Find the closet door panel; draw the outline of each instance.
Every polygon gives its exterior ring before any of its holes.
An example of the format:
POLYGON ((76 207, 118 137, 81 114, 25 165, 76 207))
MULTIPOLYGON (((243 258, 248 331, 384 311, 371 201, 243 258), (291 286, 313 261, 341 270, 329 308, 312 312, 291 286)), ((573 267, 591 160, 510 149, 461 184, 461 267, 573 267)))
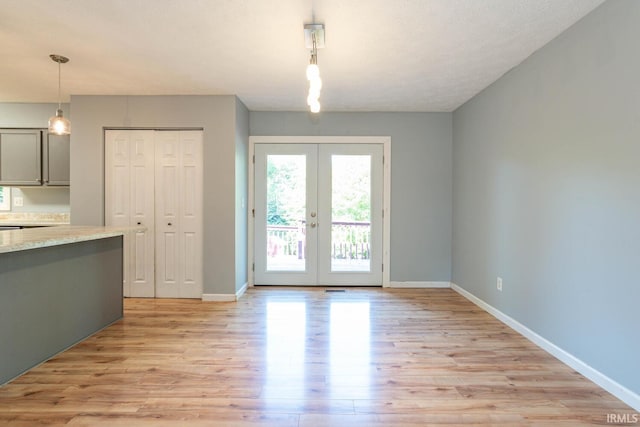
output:
POLYGON ((127 233, 124 238, 124 295, 130 297, 155 297, 154 258, 155 237, 154 232, 154 144, 153 131, 124 130, 106 130, 105 135, 105 224, 117 226, 144 226, 145 230, 127 233))
POLYGON ((121 226, 130 226, 130 207, 129 203, 130 195, 130 163, 129 136, 127 133, 108 131, 105 136, 105 221, 106 225, 121 226))
POLYGON ((161 279, 163 286, 167 287, 166 292, 173 292, 177 283, 177 266, 178 248, 176 243, 177 237, 175 233, 169 232, 165 232, 161 238, 161 245, 163 249, 160 253, 164 255, 162 262, 163 266, 161 279))
POLYGON ((110 221, 108 225, 119 225, 128 226, 130 222, 129 213, 129 185, 130 177, 128 165, 116 165, 112 167, 113 182, 111 188, 112 193, 111 198, 111 205, 107 210, 111 215, 110 221))
POLYGON ((184 255, 180 296, 186 298, 202 298, 202 272, 203 268, 202 251, 203 218, 202 214, 203 176, 202 160, 203 156, 203 150, 202 131, 179 131, 180 147, 180 161, 181 201, 179 214, 180 218, 180 241, 184 255))
POLYGON ((180 297, 181 270, 184 263, 184 253, 180 250, 180 231, 178 193, 182 188, 179 175, 179 138, 178 132, 161 131, 156 133, 156 189, 155 193, 156 201, 155 207, 156 223, 156 267, 158 275, 156 286, 156 296, 161 297, 175 298, 180 297))
POLYGON ((198 131, 161 131, 156 134, 156 209, 157 249, 158 253, 156 269, 162 273, 157 284, 157 295, 163 297, 202 298, 202 133, 198 131))
POLYGON ((184 233, 184 247, 185 259, 184 278, 185 284, 190 285, 196 283, 198 279, 197 271, 198 267, 197 262, 197 238, 195 233, 186 232, 188 233, 184 233))
POLYGON ((130 130, 130 134, 131 184, 130 200, 131 212, 131 226, 143 226, 146 230, 134 231, 131 284, 131 297, 155 297, 154 256, 155 244, 154 185, 154 165, 155 161, 154 148, 154 132, 147 130, 130 130))
MULTIPOLYGON (((133 276, 132 278, 133 282, 139 283, 149 281, 149 276, 148 278, 149 270, 145 262, 149 257, 146 253, 147 249, 146 238, 147 233, 137 232, 133 235, 134 242, 133 249, 135 250, 135 254, 133 258, 134 263, 133 270, 133 276)), ((153 280, 151 280, 152 284, 153 280)))
MULTIPOLYGON (((108 130, 105 134, 105 226, 130 226, 130 164, 129 133, 108 130)), ((131 254, 132 244, 130 235, 126 234, 123 239, 123 294, 126 298, 131 295, 131 271, 132 263, 131 254)))

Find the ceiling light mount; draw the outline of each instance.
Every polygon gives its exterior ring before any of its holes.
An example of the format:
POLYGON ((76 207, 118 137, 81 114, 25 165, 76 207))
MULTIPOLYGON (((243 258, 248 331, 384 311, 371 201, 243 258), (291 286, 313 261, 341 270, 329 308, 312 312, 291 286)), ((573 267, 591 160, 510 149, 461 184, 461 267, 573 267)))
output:
POLYGON ((61 64, 67 63, 69 60, 70 59, 66 57, 61 55, 54 54, 50 54, 49 56, 53 61, 58 63, 61 64))
POLYGON ((325 35, 324 24, 304 24, 305 47, 309 49, 313 49, 313 41, 315 37, 316 49, 325 48, 325 35))

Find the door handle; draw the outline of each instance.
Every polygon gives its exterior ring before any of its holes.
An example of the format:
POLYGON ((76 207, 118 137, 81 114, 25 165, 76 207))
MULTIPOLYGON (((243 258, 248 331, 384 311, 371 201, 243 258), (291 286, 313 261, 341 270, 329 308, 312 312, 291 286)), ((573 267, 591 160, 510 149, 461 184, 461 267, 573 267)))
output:
POLYGON ((168 226, 172 226, 172 222, 171 224, 169 221, 168 226))
POLYGON ((313 228, 315 228, 317 224, 315 222, 311 222, 313 223, 310 223, 310 227, 313 228))

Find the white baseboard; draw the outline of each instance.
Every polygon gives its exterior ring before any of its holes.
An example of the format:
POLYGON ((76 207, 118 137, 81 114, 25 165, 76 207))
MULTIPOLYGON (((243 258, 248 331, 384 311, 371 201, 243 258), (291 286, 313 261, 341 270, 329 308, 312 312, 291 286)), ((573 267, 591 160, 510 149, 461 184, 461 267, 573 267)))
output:
POLYGON ((393 288, 451 288, 451 282, 430 281, 390 281, 388 287, 393 288))
POLYGON ((240 299, 240 298, 246 291, 248 287, 248 283, 244 282, 246 283, 238 290, 237 290, 235 294, 202 294, 202 301, 211 302, 234 302, 240 299))
POLYGON ((238 290, 237 290, 235 295, 236 299, 236 301, 240 299, 244 294, 247 290, 248 286, 248 282, 245 282, 243 286, 238 290))
POLYGON ((602 373, 551 342, 536 333, 512 318, 455 284, 451 282, 451 288, 458 293, 490 314, 507 325, 562 362, 586 377, 636 410, 640 411, 640 396, 602 373))
POLYGON ((202 294, 202 301, 209 302, 232 302, 236 301, 236 297, 235 294, 202 294))

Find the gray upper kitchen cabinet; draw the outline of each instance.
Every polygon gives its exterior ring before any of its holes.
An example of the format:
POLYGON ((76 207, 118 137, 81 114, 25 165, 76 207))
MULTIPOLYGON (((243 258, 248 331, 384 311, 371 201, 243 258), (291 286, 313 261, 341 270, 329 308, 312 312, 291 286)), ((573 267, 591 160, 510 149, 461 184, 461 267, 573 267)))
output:
POLYGON ((0 129, 0 185, 31 186, 42 186, 41 155, 41 150, 42 134, 41 130, 27 129, 0 129))
POLYGON ((49 186, 68 186, 70 183, 70 135, 65 135, 47 134, 45 131, 42 143, 42 172, 44 183, 49 186))
POLYGON ((0 129, 0 185, 27 186, 40 186, 44 184, 48 186, 70 186, 70 135, 62 135, 48 134, 46 129, 0 129))

